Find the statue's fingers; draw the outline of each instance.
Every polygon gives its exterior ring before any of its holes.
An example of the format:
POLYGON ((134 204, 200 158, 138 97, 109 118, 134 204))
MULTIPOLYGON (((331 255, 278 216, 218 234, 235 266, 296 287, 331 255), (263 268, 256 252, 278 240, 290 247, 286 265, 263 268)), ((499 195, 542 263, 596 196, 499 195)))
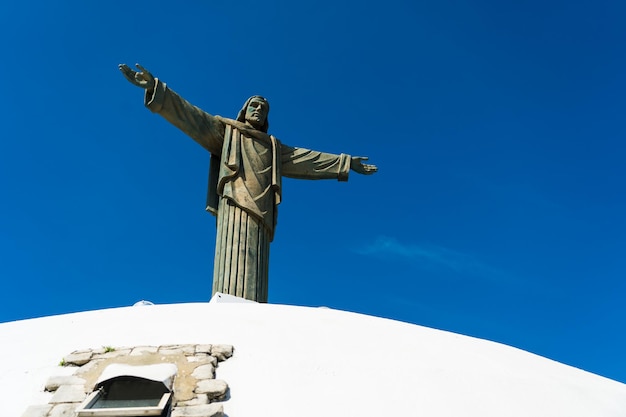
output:
POLYGON ((134 72, 125 64, 119 64, 118 67, 121 72, 126 75, 132 72, 134 72))
POLYGON ((355 156, 354 158, 360 161, 365 161, 369 159, 368 157, 360 156, 355 156))
POLYGON ((138 63, 137 63, 134 65, 144 73, 148 75, 151 75, 150 72, 138 63))
POLYGON ((118 67, 126 79, 132 83, 136 83, 136 79, 135 78, 136 72, 131 69, 126 65, 121 63, 118 67))

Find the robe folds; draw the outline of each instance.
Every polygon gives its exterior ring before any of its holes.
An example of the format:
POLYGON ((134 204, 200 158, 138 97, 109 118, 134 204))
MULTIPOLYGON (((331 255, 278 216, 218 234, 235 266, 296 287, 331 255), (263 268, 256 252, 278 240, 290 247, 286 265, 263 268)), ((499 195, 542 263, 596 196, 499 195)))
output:
POLYGON ((189 103, 157 79, 154 91, 146 91, 145 104, 152 112, 158 113, 193 139, 211 153, 211 162, 207 210, 217 216, 217 231, 212 293, 221 292, 260 302, 267 302, 269 246, 273 239, 277 216, 277 207, 281 200, 281 176, 303 179, 337 179, 344 182, 348 179, 351 157, 345 154, 333 154, 287 146, 274 137, 238 121, 211 115, 189 103))

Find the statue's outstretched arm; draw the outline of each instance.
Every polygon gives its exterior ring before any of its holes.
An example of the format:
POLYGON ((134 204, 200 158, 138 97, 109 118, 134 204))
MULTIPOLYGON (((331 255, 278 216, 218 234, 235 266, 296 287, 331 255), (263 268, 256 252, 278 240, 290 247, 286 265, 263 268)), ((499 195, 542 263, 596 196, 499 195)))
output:
POLYGON ((146 69, 139 64, 135 64, 139 71, 135 71, 125 64, 119 64, 119 69, 127 80, 138 87, 145 89, 144 104, 153 112, 158 113, 213 154, 220 155, 223 142, 224 130, 224 125, 213 116, 194 106, 181 97, 156 78, 146 69))
POLYGON ((369 159, 368 157, 360 157, 356 156, 351 158, 350 169, 360 174, 369 175, 373 174, 373 173, 377 172, 377 166, 370 164, 365 164, 361 161, 365 161, 369 159))
POLYGON ((377 167, 373 165, 361 163, 368 157, 352 157, 346 154, 333 154, 316 151, 303 148, 291 147, 281 143, 281 167, 282 175, 292 178, 305 179, 337 179, 340 181, 347 181, 350 169, 361 174, 372 174, 377 171, 377 167))

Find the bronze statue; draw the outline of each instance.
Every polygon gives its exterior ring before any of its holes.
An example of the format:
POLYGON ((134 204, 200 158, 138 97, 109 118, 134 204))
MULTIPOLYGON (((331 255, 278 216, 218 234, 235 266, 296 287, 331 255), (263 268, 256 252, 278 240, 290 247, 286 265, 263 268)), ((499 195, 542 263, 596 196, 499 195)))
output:
POLYGON ((187 102, 144 68, 137 64, 138 72, 124 64, 120 64, 119 69, 131 83, 145 89, 145 105, 153 112, 158 113, 193 139, 211 153, 207 210, 217 216, 217 233, 213 283, 213 293, 220 292, 260 302, 267 302, 269 246, 272 241, 276 224, 277 206, 281 201, 281 176, 304 179, 336 179, 347 182, 349 170, 362 174, 372 174, 377 171, 376 166, 363 163, 367 157, 354 157, 344 154, 337 155, 287 146, 268 133, 269 102, 261 96, 254 96, 248 99, 235 120, 211 115, 187 102))

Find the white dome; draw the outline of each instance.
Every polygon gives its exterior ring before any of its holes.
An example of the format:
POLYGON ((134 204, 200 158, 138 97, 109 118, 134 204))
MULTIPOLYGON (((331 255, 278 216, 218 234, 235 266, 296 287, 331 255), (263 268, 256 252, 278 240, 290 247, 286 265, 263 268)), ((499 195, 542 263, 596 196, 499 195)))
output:
POLYGON ((626 385, 501 344, 400 322, 330 309, 249 303, 213 303, 158 305, 148 308, 120 308, 48 317, 0 324, 0 396, 3 400, 3 416, 20 416, 29 405, 47 403, 51 394, 43 392, 43 385, 50 376, 70 374, 76 369, 59 367, 59 360, 72 351, 87 348, 197 343, 230 344, 236 348, 233 357, 219 365, 216 376, 230 385, 230 398, 223 402, 225 414, 234 417, 267 417, 372 416, 487 417, 540 416, 597 417, 626 416, 626 385))

